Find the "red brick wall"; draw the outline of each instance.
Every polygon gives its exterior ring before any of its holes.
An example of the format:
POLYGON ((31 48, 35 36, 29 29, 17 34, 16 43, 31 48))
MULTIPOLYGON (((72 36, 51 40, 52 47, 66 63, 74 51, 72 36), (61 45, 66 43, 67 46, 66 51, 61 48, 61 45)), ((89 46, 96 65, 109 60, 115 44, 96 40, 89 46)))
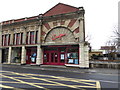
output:
POLYGON ((80 10, 74 7, 62 4, 57 4, 56 6, 52 8, 44 14, 42 15, 45 16, 50 16, 54 15, 67 13, 72 12, 76 12, 74 11, 80 10))

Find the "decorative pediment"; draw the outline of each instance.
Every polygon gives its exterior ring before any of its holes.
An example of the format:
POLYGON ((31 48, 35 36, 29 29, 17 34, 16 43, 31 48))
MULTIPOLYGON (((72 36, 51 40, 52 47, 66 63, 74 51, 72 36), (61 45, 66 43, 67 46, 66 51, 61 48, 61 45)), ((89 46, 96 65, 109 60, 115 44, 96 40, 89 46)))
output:
POLYGON ((50 16, 60 14, 68 13, 78 11, 79 9, 75 7, 61 3, 59 3, 56 5, 45 13, 44 12, 43 16, 50 16))

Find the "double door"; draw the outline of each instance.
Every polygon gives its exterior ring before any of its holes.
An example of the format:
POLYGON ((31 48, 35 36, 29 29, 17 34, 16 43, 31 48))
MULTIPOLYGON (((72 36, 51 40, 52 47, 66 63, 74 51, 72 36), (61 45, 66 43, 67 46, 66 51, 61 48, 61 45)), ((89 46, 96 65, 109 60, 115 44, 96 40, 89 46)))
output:
POLYGON ((44 54, 43 58, 44 57, 43 61, 44 59, 44 62, 42 63, 49 65, 64 65, 65 63, 65 53, 64 52, 62 53, 58 51, 45 51, 44 54))

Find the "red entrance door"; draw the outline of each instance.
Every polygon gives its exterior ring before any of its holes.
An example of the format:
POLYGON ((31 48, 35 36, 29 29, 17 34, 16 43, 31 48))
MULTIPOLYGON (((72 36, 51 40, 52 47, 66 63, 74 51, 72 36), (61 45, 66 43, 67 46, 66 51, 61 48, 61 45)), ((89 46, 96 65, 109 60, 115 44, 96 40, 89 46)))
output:
POLYGON ((65 63, 65 53, 61 53, 58 51, 45 51, 44 54, 43 58, 44 56, 44 63, 42 64, 53 65, 64 65, 65 63))
POLYGON ((35 64, 36 62, 36 48, 27 48, 26 51, 26 64, 35 64))
POLYGON ((26 56, 26 64, 30 64, 31 63, 30 59, 31 61, 30 55, 31 57, 31 50, 29 49, 27 49, 26 56))

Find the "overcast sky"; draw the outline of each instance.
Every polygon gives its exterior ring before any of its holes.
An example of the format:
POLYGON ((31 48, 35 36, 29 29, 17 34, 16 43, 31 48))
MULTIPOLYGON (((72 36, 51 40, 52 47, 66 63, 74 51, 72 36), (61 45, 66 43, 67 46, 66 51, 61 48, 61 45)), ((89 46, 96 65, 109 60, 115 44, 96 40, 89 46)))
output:
POLYGON ((117 27, 118 23, 118 1, 120 0, 1 0, 0 3, 0 22, 13 19, 17 19, 27 17, 35 16, 45 12, 60 2, 61 3, 67 4, 70 5, 77 7, 79 7, 83 6, 85 10, 85 23, 86 37, 87 35, 89 36, 91 45, 93 49, 99 49, 101 45, 102 46, 105 45, 105 42, 110 39, 108 38, 113 35, 114 26, 115 27, 117 27))

